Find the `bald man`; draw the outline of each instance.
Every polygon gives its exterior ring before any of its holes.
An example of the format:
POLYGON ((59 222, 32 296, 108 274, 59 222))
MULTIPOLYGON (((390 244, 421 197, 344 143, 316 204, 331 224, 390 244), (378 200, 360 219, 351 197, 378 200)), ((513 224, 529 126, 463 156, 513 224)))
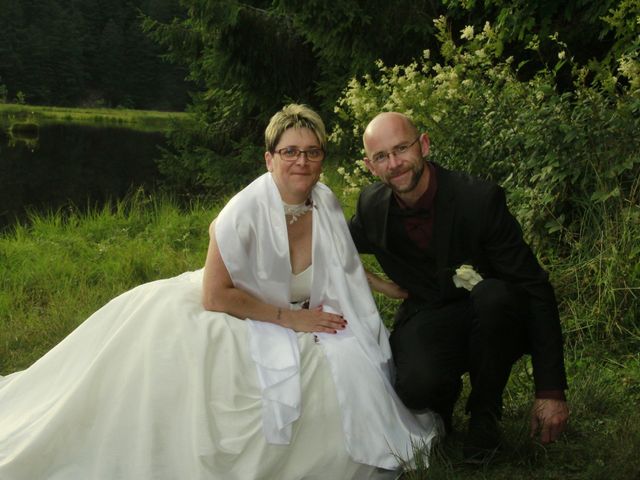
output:
POLYGON ((427 160, 430 144, 428 134, 419 132, 408 116, 395 112, 378 114, 368 125, 363 136, 367 168, 380 180, 362 189, 355 214, 350 221, 350 229, 358 251, 375 255, 391 283, 368 274, 373 288, 391 297, 404 299, 396 314, 390 340, 396 365, 396 390, 407 406, 415 410, 432 409, 441 414, 447 431, 452 430, 452 411, 461 391, 461 376, 469 371, 471 390, 465 407, 470 417, 463 449, 464 459, 470 463, 484 463, 494 455, 501 443, 499 424, 502 410, 502 397, 513 363, 526 352, 532 356, 535 395, 531 417, 531 435, 538 435, 542 443, 554 442, 565 428, 569 413, 564 392, 567 387, 563 356, 562 337, 556 299, 547 275, 524 240, 518 223, 508 210, 503 189, 496 184, 446 169, 427 160), (471 266, 465 274, 458 270, 463 265, 471 266))

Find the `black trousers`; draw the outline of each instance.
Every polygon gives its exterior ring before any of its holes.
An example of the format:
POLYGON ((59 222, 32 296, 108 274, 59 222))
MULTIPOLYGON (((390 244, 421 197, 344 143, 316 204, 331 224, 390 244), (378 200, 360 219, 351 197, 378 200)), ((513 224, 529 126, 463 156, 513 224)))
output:
POLYGON ((470 373, 471 392, 466 405, 467 412, 488 412, 500 418, 502 407, 502 397, 513 363, 527 350, 526 329, 526 317, 529 313, 525 294, 512 285, 501 280, 485 279, 473 288, 468 298, 437 307, 423 303, 409 300, 403 303, 396 316, 396 323, 391 335, 390 341, 396 367, 396 390, 403 402, 411 409, 429 408, 445 416, 449 416, 460 393, 462 385, 461 375, 466 372, 470 373))

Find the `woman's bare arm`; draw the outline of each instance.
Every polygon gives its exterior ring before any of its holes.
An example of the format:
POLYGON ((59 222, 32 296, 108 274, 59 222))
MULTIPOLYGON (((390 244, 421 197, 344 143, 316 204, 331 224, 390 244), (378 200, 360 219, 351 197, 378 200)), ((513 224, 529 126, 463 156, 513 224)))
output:
POLYGON ((223 261, 216 241, 214 221, 211 225, 209 230, 210 240, 204 271, 203 286, 203 305, 206 310, 224 312, 241 319, 249 318, 273 323, 302 332, 319 332, 334 333, 345 328, 346 322, 341 316, 324 312, 319 309, 293 311, 275 306, 261 301, 250 294, 234 286, 228 271, 223 261))

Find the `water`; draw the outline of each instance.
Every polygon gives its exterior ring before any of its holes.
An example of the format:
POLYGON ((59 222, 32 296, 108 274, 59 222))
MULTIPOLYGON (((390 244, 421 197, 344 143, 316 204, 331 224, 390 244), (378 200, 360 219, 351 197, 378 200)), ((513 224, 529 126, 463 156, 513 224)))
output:
POLYGON ((160 155, 159 147, 165 144, 164 134, 144 132, 124 128, 79 126, 71 124, 40 125, 36 131, 25 131, 16 138, 8 135, 6 131, 0 131, 0 230, 25 217, 27 211, 54 211, 70 207, 84 209, 89 205, 98 206, 109 200, 121 199, 134 188, 142 187, 151 190, 160 178, 155 162, 160 155))

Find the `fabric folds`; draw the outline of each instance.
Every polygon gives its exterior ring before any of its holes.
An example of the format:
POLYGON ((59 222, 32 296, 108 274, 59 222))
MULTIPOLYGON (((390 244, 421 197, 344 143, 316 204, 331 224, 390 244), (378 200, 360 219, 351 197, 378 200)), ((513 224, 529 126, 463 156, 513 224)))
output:
MULTIPOLYGON (((341 314, 349 321, 346 330, 335 334, 317 334, 326 356, 336 387, 347 448, 354 461, 386 468, 397 468, 399 458, 412 458, 414 447, 429 443, 436 431, 435 419, 428 417, 423 425, 401 404, 392 387, 392 365, 388 334, 380 318, 355 247, 352 241, 339 202, 327 187, 318 182, 311 193, 314 206, 312 252, 313 271, 310 308, 321 306, 325 311, 341 314)), ((246 290, 265 302, 287 308, 291 275, 285 215, 277 187, 270 173, 265 173, 233 198, 221 212, 215 223, 215 235, 223 260, 236 287, 246 290)), ((297 345, 291 341, 291 329, 253 320, 250 324, 251 350, 263 394, 263 426, 267 440, 272 443, 289 443, 291 432, 289 425, 299 417, 300 392, 292 375, 298 364, 297 345)))

